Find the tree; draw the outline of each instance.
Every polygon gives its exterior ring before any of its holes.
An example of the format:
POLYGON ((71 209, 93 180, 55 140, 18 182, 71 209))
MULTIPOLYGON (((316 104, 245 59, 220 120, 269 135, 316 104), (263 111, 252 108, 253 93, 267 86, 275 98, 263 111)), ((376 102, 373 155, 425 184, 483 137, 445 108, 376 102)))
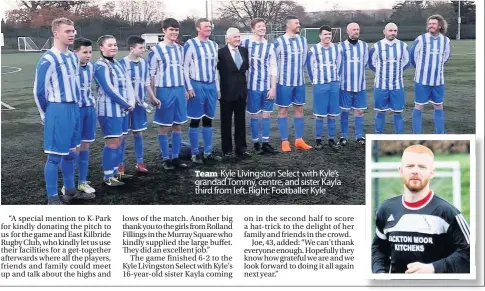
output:
POLYGON ((398 1, 393 8, 393 13, 390 18, 390 20, 398 25, 413 25, 424 24, 426 17, 423 13, 425 9, 423 9, 426 4, 424 1, 398 1))
POLYGON ((21 7, 27 8, 30 12, 34 12, 40 9, 45 8, 60 8, 66 11, 71 11, 76 14, 85 6, 89 5, 91 1, 20 1, 21 7))
POLYGON ((437 14, 441 15, 447 21, 448 25, 448 36, 455 36, 457 29, 457 15, 455 11, 452 3, 447 1, 435 1, 426 7, 425 11, 425 15, 428 16, 432 15, 437 14))
POLYGON ((305 18, 305 11, 303 6, 299 5, 294 1, 276 1, 234 1, 224 2, 218 10, 218 11, 222 18, 237 24, 242 27, 250 28, 250 20, 259 17, 265 19, 268 25, 273 26, 277 26, 282 24, 282 20, 288 15, 294 15, 300 18, 305 18))
POLYGON ((462 22, 462 24, 475 24, 476 22, 476 2, 474 1, 452 1, 455 13, 458 14, 458 6, 460 3, 460 11, 462 22))
POLYGON ((152 23, 159 22, 164 18, 164 8, 165 6, 163 0, 139 0, 135 1, 129 0, 123 0, 121 1, 116 1, 116 3, 119 13, 120 18, 129 22, 132 24, 138 22, 152 23))
POLYGON ((8 11, 7 12, 6 17, 7 15, 6 24, 15 27, 29 26, 31 22, 31 18, 29 10, 27 8, 23 7, 24 8, 15 9, 8 11))
POLYGON ((36 11, 31 14, 31 27, 50 27, 54 19, 58 18, 65 17, 73 21, 75 21, 80 18, 69 11, 65 11, 63 7, 43 7, 36 11))
POLYGON ((74 13, 77 15, 82 18, 104 17, 109 17, 109 10, 103 9, 96 5, 89 5, 91 6, 86 6, 77 13, 74 13))

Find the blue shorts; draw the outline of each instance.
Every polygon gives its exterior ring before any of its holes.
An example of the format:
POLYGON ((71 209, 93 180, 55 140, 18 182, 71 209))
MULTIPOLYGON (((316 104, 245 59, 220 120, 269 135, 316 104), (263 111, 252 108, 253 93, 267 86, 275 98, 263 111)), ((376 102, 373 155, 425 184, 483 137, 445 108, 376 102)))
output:
POLYGON ((269 99, 267 98, 268 90, 263 91, 249 90, 248 91, 247 108, 247 112, 250 114, 256 114, 262 111, 265 112, 271 112, 273 111, 274 103, 274 99, 269 99))
POLYGON ((187 117, 191 119, 199 119, 205 116, 211 119, 214 119, 215 115, 218 97, 217 88, 215 82, 209 83, 202 82, 191 80, 191 84, 194 90, 195 96, 189 99, 187 103, 187 117))
POLYGON ((147 126, 148 122, 146 109, 142 106, 137 104, 134 109, 133 111, 129 112, 129 130, 136 132, 143 131, 147 129, 147 126))
POLYGON ((105 139, 108 138, 115 138, 123 136, 123 128, 125 123, 126 122, 124 121, 129 119, 125 116, 126 117, 116 117, 98 116, 98 120, 105 139))
POLYGON ((288 86, 277 84, 276 100, 275 104, 281 107, 288 107, 292 104, 297 105, 305 105, 306 89, 305 85, 295 86, 288 86))
POLYGON ((347 109, 345 110, 356 109, 367 109, 367 95, 366 90, 363 90, 359 92, 352 92, 341 90, 340 91, 340 99, 339 104, 341 109, 347 109))
POLYGON ((405 105, 405 92, 404 88, 393 90, 382 89, 378 88, 374 88, 374 109, 378 111, 384 111, 391 110, 395 112, 403 112, 405 105))
POLYGON ((49 103, 45 114, 44 127, 44 152, 48 154, 64 155, 68 155, 70 151, 81 145, 79 107, 78 103, 49 103))
POLYGON ((325 84, 317 84, 313 86, 313 115, 320 117, 326 117, 327 115, 336 116, 340 115, 339 98, 339 82, 332 82, 325 84))
POLYGON ((187 120, 187 102, 185 98, 185 86, 180 86, 178 87, 156 87, 156 97, 161 103, 160 107, 156 109, 154 116, 153 123, 160 125, 167 126, 171 126, 174 124, 184 124, 187 120))
POLYGON ((130 116, 128 112, 122 119, 123 119, 122 124, 122 133, 123 135, 127 135, 129 133, 130 129, 130 116))
POLYGON ((443 85, 435 86, 423 85, 416 82, 415 83, 415 102, 416 104, 420 104, 422 105, 430 103, 437 104, 442 104, 444 100, 445 90, 445 86, 443 85))
POLYGON ((96 129, 96 121, 97 123, 96 115, 96 111, 94 107, 92 106, 88 106, 86 107, 80 107, 79 111, 80 113, 80 136, 81 142, 93 142, 95 141, 96 129))

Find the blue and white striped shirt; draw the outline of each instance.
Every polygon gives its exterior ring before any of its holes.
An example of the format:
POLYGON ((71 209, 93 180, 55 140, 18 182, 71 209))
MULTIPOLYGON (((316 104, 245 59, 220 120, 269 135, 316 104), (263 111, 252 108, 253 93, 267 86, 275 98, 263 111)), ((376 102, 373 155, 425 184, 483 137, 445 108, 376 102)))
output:
POLYGON ((251 39, 246 39, 241 45, 248 49, 249 57, 250 61, 248 73, 248 89, 255 91, 266 91, 271 89, 271 76, 277 76, 278 70, 276 60, 276 54, 274 44, 265 40, 258 42, 251 39))
POLYGON ((365 72, 369 57, 369 51, 368 44, 365 42, 360 40, 354 45, 347 40, 341 43, 342 60, 340 72, 340 88, 345 91, 352 92, 359 92, 366 89, 365 72))
POLYGON ((449 59, 451 51, 450 39, 444 35, 440 34, 437 38, 428 33, 426 33, 417 37, 413 44, 410 57, 412 64, 416 69, 415 72, 414 81, 422 85, 437 86, 444 84, 444 65, 449 59))
POLYGON ((78 103, 80 98, 80 85, 78 77, 79 67, 79 58, 71 51, 64 53, 53 47, 45 52, 37 64, 33 92, 35 101, 42 119, 44 118, 48 103, 78 103))
POLYGON ((89 61, 85 66, 81 65, 79 69, 80 91, 81 92, 79 104, 80 107, 88 107, 95 106, 95 99, 92 93, 92 85, 94 78, 94 65, 89 61))
POLYGON ((190 80, 205 82, 207 83, 218 82, 217 70, 218 48, 217 43, 211 40, 202 41, 196 37, 187 41, 184 46, 184 64, 183 71, 187 90, 193 90, 190 80))
POLYGON ((146 86, 150 86, 150 78, 149 73, 150 69, 147 61, 140 58, 137 62, 130 60, 128 55, 119 61, 121 65, 125 68, 130 79, 134 90, 135 98, 139 104, 146 99, 147 93, 146 86))
POLYGON ((152 47, 149 55, 150 75, 154 77, 155 87, 177 87, 184 86, 183 68, 184 62, 184 52, 183 47, 178 44, 170 45, 162 42, 152 47))
POLYGON ((407 44, 402 41, 395 39, 391 41, 384 39, 375 43, 370 50, 369 65, 370 69, 376 72, 374 82, 374 87, 385 90, 394 90, 404 88, 403 79, 403 72, 409 65, 409 54, 407 44))
POLYGON ((105 59, 100 59, 95 64, 95 80, 98 85, 98 104, 97 108, 98 116, 115 117, 124 117, 126 114, 125 110, 131 106, 134 107, 135 103, 134 93, 130 78, 123 66, 116 59, 111 62, 105 59))
POLYGON ((323 47, 320 43, 311 47, 308 53, 307 68, 310 80, 314 84, 323 84, 332 82, 339 81, 339 70, 341 62, 341 53, 340 48, 338 45, 331 43, 329 47, 323 47))
POLYGON ((288 86, 299 86, 305 84, 304 75, 304 69, 307 57, 308 47, 306 38, 299 35, 291 37, 284 35, 278 38, 275 42, 275 48, 276 52, 279 76, 278 77, 278 84, 288 86))

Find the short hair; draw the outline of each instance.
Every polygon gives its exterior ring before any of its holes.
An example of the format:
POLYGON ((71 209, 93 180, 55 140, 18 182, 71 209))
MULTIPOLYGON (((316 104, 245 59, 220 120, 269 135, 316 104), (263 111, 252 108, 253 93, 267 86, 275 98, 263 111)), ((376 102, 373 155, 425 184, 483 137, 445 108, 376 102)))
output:
POLYGON ((232 35, 238 33, 240 33, 239 29, 238 29, 234 27, 230 27, 226 32, 226 38, 227 38, 232 35))
POLYGON ((438 14, 428 16, 427 23, 431 20, 437 20, 439 24, 440 28, 440 33, 444 34, 448 33, 447 32, 448 25, 447 22, 444 18, 444 17, 438 14))
POLYGON ((285 19, 286 22, 290 20, 298 19, 298 17, 294 15, 288 15, 285 19))
POLYGON ((195 24, 196 28, 200 26, 201 23, 206 22, 210 22, 209 19, 205 18, 199 18, 196 22, 195 24))
POLYGON ((63 18, 58 18, 53 20, 51 24, 51 29, 53 33, 61 24, 70 25, 74 26, 74 22, 68 18, 62 17, 63 18))
POLYGON ((257 24, 261 22, 265 23, 265 20, 262 18, 255 18, 251 20, 250 25, 252 29, 254 29, 256 25, 257 24))
POLYGON ((430 156, 430 157, 434 159, 434 154, 431 149, 423 145, 417 144, 418 145, 413 145, 409 146, 403 151, 403 155, 408 152, 422 154, 426 154, 430 156))
POLYGON ((98 46, 103 46, 105 41, 109 39, 113 39, 117 40, 116 39, 113 35, 102 35, 104 36, 100 36, 97 41, 98 46))
POLYGON ((319 34, 323 33, 321 32, 325 30, 326 31, 332 32, 332 28, 331 27, 327 25, 324 25, 320 27, 319 30, 319 34))
POLYGON ((143 45, 145 42, 145 40, 139 36, 133 35, 128 37, 127 42, 128 48, 130 48, 134 47, 139 44, 143 45))
POLYGON ((176 28, 180 28, 180 24, 179 23, 176 19, 172 18, 166 18, 162 23, 162 29, 167 29, 171 27, 176 28))
POLYGON ((87 47, 92 46, 92 41, 88 39, 84 38, 81 37, 74 40, 73 46, 73 50, 78 51, 82 46, 87 47))

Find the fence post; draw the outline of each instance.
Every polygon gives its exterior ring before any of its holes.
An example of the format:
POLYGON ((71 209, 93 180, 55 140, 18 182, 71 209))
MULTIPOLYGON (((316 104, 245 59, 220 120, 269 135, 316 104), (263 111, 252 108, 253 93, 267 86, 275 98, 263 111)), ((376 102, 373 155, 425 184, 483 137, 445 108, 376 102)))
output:
MULTIPOLYGON (((373 178, 372 182, 374 205, 373 210, 374 208, 374 213, 377 209, 377 207, 379 200, 378 179, 380 178, 373 178)), ((379 161, 380 145, 379 141, 373 141, 373 146, 372 150, 373 162, 376 163, 379 161)))

